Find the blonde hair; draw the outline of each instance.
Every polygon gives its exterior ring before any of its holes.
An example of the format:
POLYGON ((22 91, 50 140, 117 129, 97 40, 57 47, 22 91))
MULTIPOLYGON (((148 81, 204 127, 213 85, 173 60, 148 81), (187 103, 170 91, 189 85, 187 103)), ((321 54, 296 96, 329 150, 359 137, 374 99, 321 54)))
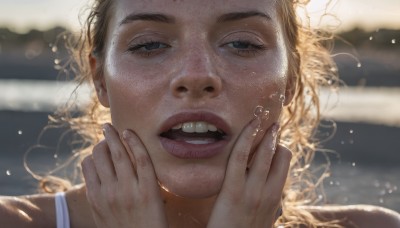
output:
MULTIPOLYGON (((318 91, 321 86, 332 87, 338 83, 336 66, 331 57, 325 42, 332 38, 330 34, 311 29, 309 23, 301 23, 300 19, 296 14, 296 9, 307 5, 309 1, 305 0, 282 0, 276 2, 282 24, 288 51, 289 65, 288 73, 293 76, 291 80, 296 84, 295 94, 292 102, 284 108, 281 118, 281 143, 285 145, 293 152, 293 156, 288 177, 286 183, 282 201, 284 213, 276 223, 287 227, 340 227, 337 221, 321 221, 310 213, 302 209, 301 206, 314 205, 320 201, 316 191, 324 176, 314 176, 310 168, 318 144, 314 137, 315 131, 320 121, 320 112, 318 91)), ((78 41, 71 44, 70 53, 73 58, 70 67, 76 75, 76 80, 80 85, 84 83, 91 84, 92 76, 88 61, 88 55, 93 54, 102 62, 108 23, 111 14, 112 0, 95 0, 86 20, 85 27, 78 41)), ((77 132, 82 138, 82 147, 75 151, 73 156, 82 158, 91 152, 91 148, 101 139, 101 123, 110 122, 110 111, 101 106, 93 92, 91 102, 84 110, 80 110, 82 114, 75 117, 71 115, 70 105, 59 110, 51 122, 56 125, 68 123, 71 129, 77 132)), ((58 190, 66 190, 71 186, 62 179, 49 175, 40 178, 41 188, 47 192, 54 192, 58 190)), ((103 69, 99 67, 94 74, 96 78, 103 69)))

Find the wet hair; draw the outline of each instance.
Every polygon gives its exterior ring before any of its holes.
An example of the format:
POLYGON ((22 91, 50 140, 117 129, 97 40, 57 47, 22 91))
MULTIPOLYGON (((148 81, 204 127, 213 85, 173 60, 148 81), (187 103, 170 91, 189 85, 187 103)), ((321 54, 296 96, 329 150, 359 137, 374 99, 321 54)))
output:
MULTIPOLYGON (((314 175, 311 169, 311 164, 318 146, 318 142, 315 138, 316 130, 320 122, 319 91, 320 86, 334 88, 337 84, 337 68, 330 55, 327 41, 332 39, 331 34, 312 29, 307 19, 301 18, 296 14, 298 8, 305 8, 310 0, 278 0, 276 4, 283 31, 288 53, 289 63, 288 73, 290 82, 297 84, 292 102, 283 109, 281 117, 281 132, 280 143, 288 147, 293 153, 289 173, 284 190, 282 202, 283 208, 283 214, 276 223, 287 227, 341 227, 337 221, 321 221, 301 207, 322 203, 317 191, 322 182, 325 172, 321 175, 314 175)), ((108 23, 111 17, 113 4, 113 0, 95 0, 90 9, 83 29, 80 38, 72 43, 70 50, 73 60, 70 65, 71 70, 75 73, 78 85, 87 84, 93 86, 91 82, 92 77, 99 77, 103 69, 104 53, 108 23), (98 62, 96 72, 91 72, 88 60, 88 55, 94 55, 98 62)), ((71 106, 63 107, 52 120, 54 124, 68 123, 70 128, 75 131, 82 137, 81 147, 74 152, 74 157, 82 158, 91 152, 91 148, 102 138, 101 129, 102 122, 110 122, 110 111, 101 106, 94 92, 92 92, 91 103, 81 110, 79 115, 71 115, 71 106)), ((67 190, 71 185, 63 179, 48 175, 41 178, 41 187, 43 191, 50 192, 61 190, 67 190)), ((75 165, 79 168, 79 158, 75 165)))

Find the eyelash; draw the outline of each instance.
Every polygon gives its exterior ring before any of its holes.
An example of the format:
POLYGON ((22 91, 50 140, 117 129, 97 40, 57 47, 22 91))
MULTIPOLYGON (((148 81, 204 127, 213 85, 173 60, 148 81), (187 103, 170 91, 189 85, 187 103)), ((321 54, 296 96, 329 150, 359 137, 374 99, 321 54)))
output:
POLYGON ((152 55, 156 54, 164 49, 171 47, 170 45, 161 42, 155 41, 150 41, 147 41, 131 45, 127 50, 133 54, 137 54, 140 55, 144 57, 149 57, 152 55), (154 49, 148 50, 146 50, 142 49, 153 45, 157 45, 162 46, 154 49))
POLYGON ((245 45, 247 47, 243 49, 239 48, 231 47, 229 47, 235 49, 235 51, 238 55, 242 56, 255 55, 262 51, 266 50, 268 48, 263 44, 255 44, 250 41, 246 40, 239 40, 241 39, 225 43, 223 46, 232 44, 236 43, 241 45, 245 45))

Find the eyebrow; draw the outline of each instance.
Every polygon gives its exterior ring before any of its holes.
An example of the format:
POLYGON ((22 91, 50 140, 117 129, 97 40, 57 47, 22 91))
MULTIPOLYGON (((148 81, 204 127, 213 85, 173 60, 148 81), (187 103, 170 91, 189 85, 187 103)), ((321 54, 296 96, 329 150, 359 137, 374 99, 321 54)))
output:
MULTIPOLYGON (((151 21, 155 22, 168 23, 170 24, 175 23, 175 18, 173 17, 158 13, 141 13, 137 14, 133 13, 127 16, 120 22, 120 26, 131 22, 140 20, 145 21, 151 21)), ((221 23, 222 22, 234 21, 239 20, 245 19, 251 17, 261 17, 271 21, 271 17, 267 14, 257 11, 248 11, 246 12, 234 12, 225 14, 218 17, 217 22, 221 23)))
POLYGON ((238 12, 228 13, 218 17, 217 22, 226 22, 240 20, 245 19, 251 17, 260 17, 264 18, 268 20, 272 20, 270 16, 267 14, 263 13, 259 11, 248 11, 246 12, 238 12))
POLYGON ((175 19, 174 18, 163 14, 155 13, 141 13, 137 14, 133 13, 125 17, 120 23, 120 25, 123 25, 131 22, 140 20, 143 21, 149 21, 165 23, 175 23, 175 19))

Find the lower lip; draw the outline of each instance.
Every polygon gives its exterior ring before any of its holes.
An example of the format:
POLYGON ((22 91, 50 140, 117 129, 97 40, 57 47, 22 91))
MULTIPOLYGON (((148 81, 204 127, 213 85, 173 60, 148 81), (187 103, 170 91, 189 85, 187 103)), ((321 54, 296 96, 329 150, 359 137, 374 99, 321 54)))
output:
POLYGON ((207 144, 193 144, 187 143, 183 141, 177 141, 169 139, 164 137, 160 137, 161 143, 165 150, 172 155, 182 159, 203 159, 210 158, 217 155, 221 153, 228 142, 228 140, 221 140, 213 143, 207 144))

